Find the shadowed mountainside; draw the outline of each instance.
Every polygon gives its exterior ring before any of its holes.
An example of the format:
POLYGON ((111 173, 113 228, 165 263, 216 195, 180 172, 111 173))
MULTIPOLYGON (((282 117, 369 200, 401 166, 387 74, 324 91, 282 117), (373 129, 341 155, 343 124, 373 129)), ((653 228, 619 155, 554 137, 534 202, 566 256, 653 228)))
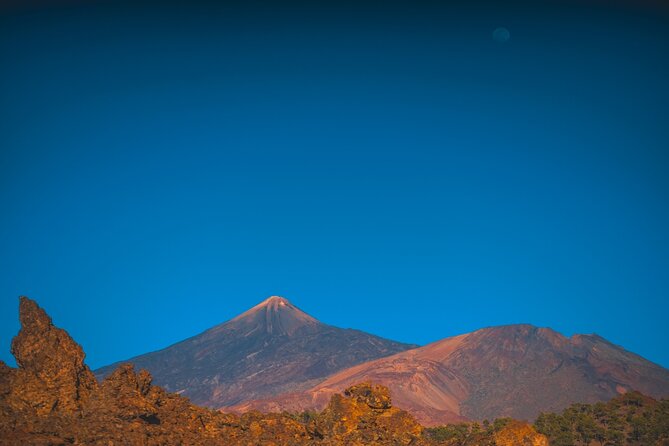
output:
POLYGON ((413 414, 423 425, 434 425, 471 419, 479 420, 506 417, 531 420, 543 411, 560 411, 572 403, 605 401, 628 390, 636 390, 656 398, 669 397, 669 371, 596 335, 576 335, 568 338, 552 330, 528 325, 512 325, 489 328, 442 340, 429 345, 358 365, 334 374, 308 391, 288 393, 278 397, 244 403, 228 409, 242 412, 251 409, 267 411, 321 409, 331 396, 355 382, 372 381, 389 387, 397 405, 413 414))
MULTIPOLYGON (((305 313, 282 297, 273 296, 231 320, 162 350, 135 357, 126 361, 151 372, 157 383, 169 391, 182 393, 197 404, 215 408, 232 405, 248 400, 268 397, 287 392, 307 390, 333 373, 363 362, 400 352, 417 346, 391 341, 356 330, 338 328, 324 324, 305 313)), ((120 362, 95 370, 98 377, 106 377, 120 362)))
MULTIPOLYGON (((392 406, 388 389, 381 386, 361 384, 347 388, 343 395, 335 394, 323 412, 301 419, 297 416, 252 412, 241 416, 226 414, 192 405, 187 398, 167 392, 151 383, 151 375, 145 370, 136 373, 130 364, 122 365, 99 384, 85 363, 83 350, 65 331, 54 326, 48 315, 32 299, 20 298, 21 330, 11 344, 19 368, 13 369, 0 361, 0 445, 48 445, 63 444, 156 446, 181 444, 221 446, 264 445, 270 446, 405 445, 422 446, 442 444, 422 435, 423 429, 410 414, 392 406)), ((506 428, 495 434, 500 446, 547 445, 547 440, 526 424, 506 428)))

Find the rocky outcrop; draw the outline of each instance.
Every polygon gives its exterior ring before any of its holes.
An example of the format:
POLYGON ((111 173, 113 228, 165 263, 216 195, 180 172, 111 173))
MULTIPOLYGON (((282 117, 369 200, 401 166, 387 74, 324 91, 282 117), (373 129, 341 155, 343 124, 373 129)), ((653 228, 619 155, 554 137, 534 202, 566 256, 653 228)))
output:
POLYGON ((420 441, 422 428, 411 415, 392 406, 388 389, 382 386, 374 386, 368 383, 364 383, 346 389, 343 396, 339 394, 333 396, 324 411, 317 416, 313 424, 313 431, 316 438, 322 438, 325 445, 366 445, 381 444, 404 445, 416 444, 420 441))
POLYGON ((97 388, 97 382, 92 372, 84 363, 85 356, 81 347, 63 330, 54 326, 49 316, 32 300, 22 297, 19 306, 21 329, 12 342, 11 350, 19 367, 16 371, 7 370, 7 366, 3 364, 2 374, 9 385, 8 399, 15 409, 32 411, 41 416, 56 412, 69 412, 82 409, 91 395, 97 388))
POLYGON ((527 423, 516 421, 510 423, 494 434, 495 446, 548 446, 549 444, 547 437, 537 432, 532 426, 527 423))

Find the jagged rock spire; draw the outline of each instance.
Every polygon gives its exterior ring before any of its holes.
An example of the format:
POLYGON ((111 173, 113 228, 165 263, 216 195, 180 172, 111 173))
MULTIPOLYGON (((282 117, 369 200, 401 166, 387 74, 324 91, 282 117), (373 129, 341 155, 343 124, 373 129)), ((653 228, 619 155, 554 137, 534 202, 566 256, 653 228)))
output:
MULTIPOLYGON (((26 297, 20 297, 19 310, 21 329, 12 342, 11 350, 19 367, 16 379, 33 382, 37 379, 43 385, 26 388, 23 396, 27 404, 31 405, 40 414, 47 414, 53 411, 78 409, 97 386, 94 375, 84 363, 85 355, 82 348, 63 330, 54 326, 51 319, 36 302, 26 297)), ((13 386, 18 389, 22 386, 13 386)))

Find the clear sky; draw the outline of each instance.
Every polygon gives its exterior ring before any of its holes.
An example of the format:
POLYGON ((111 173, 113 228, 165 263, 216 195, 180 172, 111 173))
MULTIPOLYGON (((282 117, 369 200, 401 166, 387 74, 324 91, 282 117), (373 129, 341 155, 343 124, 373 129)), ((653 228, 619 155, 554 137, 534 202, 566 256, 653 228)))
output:
POLYGON ((0 359, 13 363, 8 347, 18 329, 17 296, 32 296, 83 345, 93 368, 167 346, 235 316, 270 295, 282 295, 324 323, 360 329, 397 340, 422 344, 487 326, 522 322, 551 327, 565 334, 595 332, 662 365, 669 366, 669 19, 666 10, 582 1, 461 5, 418 2, 247 3, 245 8, 225 3, 101 4, 6 8, 0 15, 0 359))

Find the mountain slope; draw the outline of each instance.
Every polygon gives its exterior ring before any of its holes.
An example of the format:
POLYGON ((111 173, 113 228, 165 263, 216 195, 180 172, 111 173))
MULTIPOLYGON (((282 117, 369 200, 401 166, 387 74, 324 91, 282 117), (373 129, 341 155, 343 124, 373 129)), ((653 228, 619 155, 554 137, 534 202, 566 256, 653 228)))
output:
MULTIPOLYGON (((18 367, 13 369, 0 360, 0 446, 35 445, 137 445, 239 446, 258 445, 287 446, 326 446, 372 444, 379 446, 401 445, 428 446, 437 444, 422 436, 422 428, 409 414, 392 406, 387 389, 378 386, 360 385, 346 390, 345 395, 336 395, 326 409, 308 420, 300 420, 288 415, 254 413, 241 416, 222 413, 195 406, 187 399, 152 384, 152 378, 147 371, 135 372, 131 365, 125 363, 99 383, 86 364, 83 349, 62 329, 55 326, 49 316, 35 301, 22 296, 19 306, 21 329, 13 340, 11 349, 18 367)), ((544 437, 532 431, 534 438, 544 437)))
MULTIPOLYGON (((191 398, 194 403, 214 407, 230 406, 250 399, 264 398, 286 392, 306 390, 333 373, 360 363, 406 350, 416 346, 386 340, 357 330, 339 328, 323 324, 280 297, 273 296, 231 320, 162 350, 142 355, 126 361, 151 372, 157 384, 191 398)), ((119 362, 97 370, 96 375, 101 378, 114 370, 119 362)))
POLYGON ((636 390, 655 397, 669 396, 669 371, 595 335, 576 335, 568 338, 552 330, 524 324, 489 328, 442 340, 429 345, 358 365, 336 373, 306 392, 295 392, 275 398, 248 402, 231 408, 240 411, 256 408, 262 410, 297 410, 322 407, 331 395, 354 382, 369 381, 389 387, 396 405, 410 412, 426 425, 442 424, 464 419, 489 419, 506 416, 523 419, 535 418, 541 411, 558 411, 574 402, 590 402, 603 401, 629 390, 636 390))

